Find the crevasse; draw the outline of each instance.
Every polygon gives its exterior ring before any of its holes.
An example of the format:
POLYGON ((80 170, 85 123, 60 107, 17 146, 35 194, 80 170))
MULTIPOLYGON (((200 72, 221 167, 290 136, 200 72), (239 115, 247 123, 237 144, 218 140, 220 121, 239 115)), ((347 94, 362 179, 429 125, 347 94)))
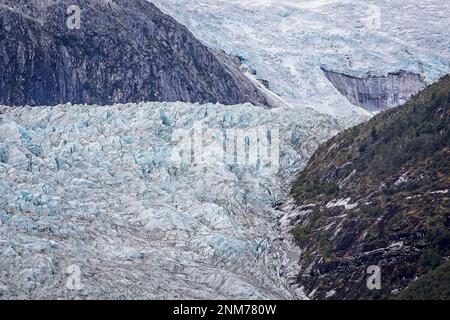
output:
MULTIPOLYGON (((319 144, 342 129, 332 118, 308 109, 281 108, 269 110, 247 104, 238 106, 194 105, 179 103, 141 103, 106 107, 70 105, 36 108, 0 108, 0 294, 7 298, 141 298, 158 299, 181 298, 240 298, 302 298, 301 288, 290 288, 289 280, 298 255, 288 236, 282 236, 278 226, 278 214, 273 207, 285 198, 289 188, 288 180, 306 161, 319 144), (272 174, 262 174, 255 166, 224 163, 218 158, 210 164, 172 163, 172 152, 178 141, 172 137, 181 129, 188 130, 199 123, 223 133, 230 128, 246 130, 258 127, 280 129, 280 171, 272 174), (75 291, 68 283, 75 266, 80 270, 80 282, 75 291)), ((210 135, 205 143, 211 143, 216 139, 210 135)))

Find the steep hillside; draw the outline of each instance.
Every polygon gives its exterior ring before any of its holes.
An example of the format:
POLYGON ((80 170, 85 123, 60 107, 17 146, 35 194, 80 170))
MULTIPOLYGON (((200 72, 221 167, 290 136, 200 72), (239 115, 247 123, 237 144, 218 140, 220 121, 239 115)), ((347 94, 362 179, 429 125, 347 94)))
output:
MULTIPOLYGON (((369 122, 341 133, 320 147, 294 183, 292 194, 295 203, 286 214, 283 221, 292 227, 291 231, 303 253, 299 263, 298 283, 314 298, 341 298, 345 299, 392 298, 414 282, 413 280, 427 274, 430 279, 434 278, 430 273, 448 260, 450 253, 450 203, 449 199, 450 175, 450 75, 426 89, 403 106, 380 114, 369 122), (366 286, 367 267, 377 265, 381 267, 382 290, 369 291, 366 286)), ((442 297, 448 297, 448 281, 441 289, 442 297)), ((423 290, 426 298, 427 291, 433 299, 438 296, 433 290, 423 290)), ((439 268, 439 274, 448 273, 448 266, 439 268)), ((411 297, 410 293, 399 297, 411 297)), ((431 282, 423 281, 424 286, 431 282)), ((414 286, 421 285, 419 280, 414 286)))
POLYGON ((127 1, 123 0, 108 1, 96 0, 19 0, 0 0, 0 105, 54 105, 60 103, 105 104, 146 101, 174 101, 233 104, 248 102, 266 105, 266 99, 245 75, 202 44, 183 26, 170 17, 164 14, 154 5, 144 0, 127 1), (81 18, 79 29, 67 28, 68 11, 69 5, 79 5, 81 18))

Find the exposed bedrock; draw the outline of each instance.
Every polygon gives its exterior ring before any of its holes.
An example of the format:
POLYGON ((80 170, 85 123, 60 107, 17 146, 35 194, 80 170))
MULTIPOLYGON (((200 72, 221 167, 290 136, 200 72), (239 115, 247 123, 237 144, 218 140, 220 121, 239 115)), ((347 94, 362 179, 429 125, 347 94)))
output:
POLYGON ((421 75, 403 71, 393 73, 389 73, 385 76, 369 76, 365 78, 359 78, 323 69, 322 70, 327 78, 336 88, 344 96, 353 104, 372 112, 381 111, 402 105, 406 102, 414 95, 421 91, 427 85, 421 75))
POLYGON ((150 2, 143 0, 126 1, 80 0, 0 0, 0 105, 53 105, 69 102, 80 104, 106 104, 147 101, 181 101, 186 102, 234 104, 248 102, 267 105, 267 99, 249 79, 227 60, 201 43, 182 25, 169 16, 164 14, 150 2), (81 14, 80 28, 68 28, 67 21, 72 15, 66 11, 70 5, 78 5, 81 14))

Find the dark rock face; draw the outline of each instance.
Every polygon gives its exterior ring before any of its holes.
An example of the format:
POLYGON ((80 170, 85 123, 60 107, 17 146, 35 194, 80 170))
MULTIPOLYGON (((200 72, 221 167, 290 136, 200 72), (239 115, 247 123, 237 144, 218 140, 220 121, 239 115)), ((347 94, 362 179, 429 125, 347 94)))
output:
POLYGON ((414 95, 424 89, 426 85, 421 76, 417 74, 402 71, 395 73, 390 73, 386 76, 380 77, 376 77, 358 78, 343 74, 322 69, 327 78, 336 88, 344 96, 353 104, 361 107, 369 111, 382 111, 399 106, 405 103, 414 95))
POLYGON ((147 101, 173 101, 233 104, 248 102, 267 106, 266 98, 239 70, 238 66, 232 66, 219 55, 202 45, 186 28, 145 0, 115 0, 111 2, 100 0, 0 0, 0 105, 52 105, 69 102, 81 104, 105 104, 147 101), (72 30, 67 27, 67 8, 71 5, 77 5, 81 10, 81 28, 72 30))
POLYGON ((293 185, 291 194, 296 203, 293 208, 286 204, 288 222, 292 227, 291 232, 304 253, 299 261, 298 283, 314 299, 381 299, 411 297, 448 297, 450 282, 442 286, 428 281, 443 273, 449 279, 450 233, 450 161, 450 103, 447 98, 450 91, 450 75, 424 90, 403 106, 380 113, 370 121, 339 134, 320 147, 293 185), (367 286, 368 272, 370 266, 378 266, 381 270, 381 285, 379 290, 372 290, 367 286), (417 278, 426 280, 415 282, 417 278), (414 289, 408 289, 414 284, 414 289))

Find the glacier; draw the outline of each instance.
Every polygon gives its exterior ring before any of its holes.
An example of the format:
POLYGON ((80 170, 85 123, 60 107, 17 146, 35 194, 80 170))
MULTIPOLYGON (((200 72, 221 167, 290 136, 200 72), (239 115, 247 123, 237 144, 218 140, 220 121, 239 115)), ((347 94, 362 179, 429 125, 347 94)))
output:
MULTIPOLYGON (((101 299, 290 299, 305 298, 300 288, 290 286, 298 256, 289 234, 281 230, 276 206, 286 198, 290 185, 289 181, 321 143, 344 128, 334 119, 311 109, 276 108, 271 110, 248 104, 233 106, 174 103, 142 103, 107 106, 63 105, 51 107, 0 107, 0 297, 8 299, 38 298, 101 299), (220 157, 209 163, 180 163, 173 160, 173 152, 179 142, 175 137, 178 130, 188 130, 199 124, 223 132, 230 129, 248 130, 257 127, 279 129, 280 171, 267 174, 249 165, 224 163, 220 157), (78 270, 80 278, 76 287, 70 280, 74 270, 78 270)), ((209 137, 205 143, 212 143, 215 137, 209 137)))
POLYGON ((307 1, 243 0, 152 0, 156 5, 185 25, 207 45, 241 58, 252 81, 267 80, 271 91, 262 88, 280 107, 268 109, 247 104, 227 106, 217 104, 153 103, 121 104, 109 106, 61 105, 50 107, 0 107, 0 298, 131 299, 307 299, 301 287, 292 285, 300 253, 293 243, 285 221, 294 218, 277 209, 283 203, 290 203, 288 194, 292 180, 320 144, 351 125, 369 118, 372 114, 348 102, 325 77, 321 68, 357 77, 380 76, 401 70, 423 75, 426 82, 431 83, 450 71, 448 2, 433 0, 418 3, 402 0, 361 2, 326 0, 307 1), (199 126, 214 130, 206 138, 206 144, 216 150, 225 145, 222 140, 230 129, 245 131, 260 128, 279 129, 279 171, 266 175, 260 167, 245 164, 234 165, 216 155, 211 163, 191 163, 172 161, 181 143, 178 133, 191 131, 199 126), (425 22, 418 23, 417 15, 425 22))
POLYGON ((352 104, 338 92, 322 73, 321 68, 355 77, 382 76, 401 71, 422 75, 428 85, 450 72, 450 41, 448 31, 450 27, 450 1, 434 0, 423 1, 389 0, 350 1, 346 0, 192 0, 149 0, 189 28, 195 36, 209 46, 240 57, 252 72, 257 72, 257 77, 268 81, 272 90, 292 106, 303 106, 346 119, 352 119, 361 114, 367 115, 366 111, 352 104))

